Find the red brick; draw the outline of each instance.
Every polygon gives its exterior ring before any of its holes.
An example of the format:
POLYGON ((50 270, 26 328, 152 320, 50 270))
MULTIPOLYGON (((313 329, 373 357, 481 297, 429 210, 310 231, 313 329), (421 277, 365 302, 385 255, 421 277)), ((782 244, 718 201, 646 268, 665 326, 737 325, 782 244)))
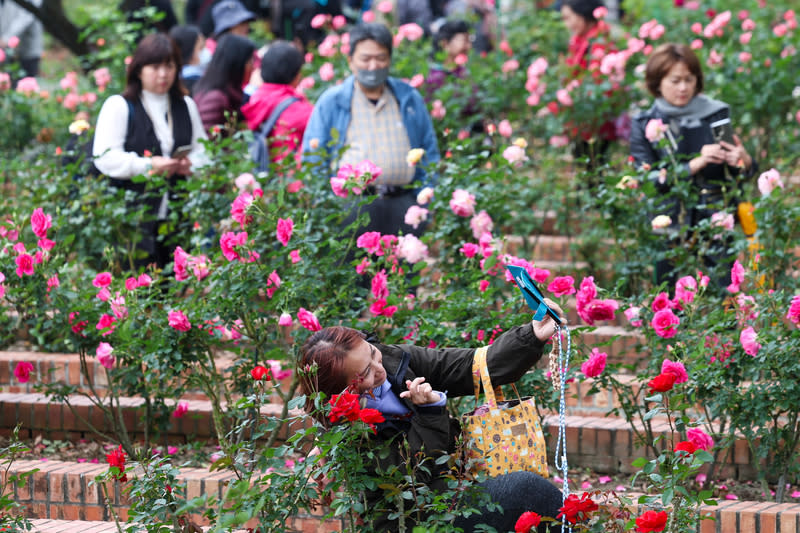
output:
POLYGON ((84 507, 84 519, 90 521, 102 521, 106 520, 106 512, 104 506, 96 505, 88 505, 84 507))
POLYGON ((759 513, 764 510, 775 505, 774 502, 751 502, 751 505, 747 508, 739 511, 739 531, 743 533, 748 532, 753 532, 757 531, 757 524, 759 520, 759 513))

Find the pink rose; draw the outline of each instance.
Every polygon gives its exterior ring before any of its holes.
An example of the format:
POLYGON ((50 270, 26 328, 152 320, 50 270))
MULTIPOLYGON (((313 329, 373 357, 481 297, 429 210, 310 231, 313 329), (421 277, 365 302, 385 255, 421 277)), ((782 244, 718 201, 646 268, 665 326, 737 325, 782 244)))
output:
POLYGON ((369 267, 371 263, 365 258, 356 266, 356 272, 361 275, 362 275, 366 272, 369 267))
POLYGON ((745 352, 749 355, 756 356, 762 345, 757 342, 757 334, 752 326, 749 326, 740 332, 740 342, 745 352))
POLYGON ((491 283, 487 280, 481 280, 479 284, 479 291, 481 292, 485 292, 488 288, 490 284, 491 283))
POLYGON ((800 325, 800 295, 793 296, 793 298, 786 316, 787 319, 796 325, 800 325))
POLYGON ((776 169, 773 168, 761 174, 758 179, 758 186, 759 190, 763 196, 769 196, 772 191, 777 187, 783 189, 784 185, 779 173, 776 169))
POLYGON ((189 276, 187 268, 188 262, 190 255, 183 250, 179 245, 174 251, 174 263, 173 268, 175 275, 175 279, 178 281, 184 281, 189 279, 189 276))
POLYGON ((563 147, 569 145, 569 138, 565 135, 554 135, 550 137, 549 142, 550 146, 557 148, 563 147))
POLYGON ((17 92, 22 93, 28 96, 34 94, 38 94, 40 90, 37 79, 33 77, 26 77, 19 80, 16 88, 17 92))
POLYGON ((357 238, 356 245, 360 248, 365 250, 369 253, 373 253, 377 254, 380 250, 381 240, 381 234, 378 232, 365 232, 357 238))
POLYGON ((254 200, 254 196, 250 193, 245 191, 239 194, 232 204, 230 211, 232 218, 243 228, 253 220, 252 215, 248 216, 247 211, 254 200))
POLYGON ((607 360, 607 354, 604 352, 600 352, 597 348, 593 348, 589 359, 581 365, 581 370, 587 378, 593 378, 599 376, 604 371, 607 360))
POLYGON ((266 291, 268 298, 272 298, 274 294, 281 285, 282 280, 274 269, 269 275, 267 279, 266 291))
POLYGON ((740 52, 738 57, 739 57, 740 62, 745 63, 749 62, 752 58, 752 54, 748 52, 744 51, 743 51, 741 52, 740 52))
POLYGON ((96 330, 102 331, 101 335, 106 336, 110 334, 114 331, 116 319, 114 316, 107 314, 103 314, 100 318, 96 326, 96 330))
POLYGON ((258 183, 252 173, 243 173, 236 177, 234 181, 236 186, 240 191, 245 190, 252 190, 258 183))
POLYGON ((466 243, 458 250, 467 257, 470 258, 474 257, 480 249, 479 246, 473 243, 466 243))
POLYGON ((276 236, 278 240, 284 247, 288 245, 288 243, 291 238, 293 232, 294 224, 292 218, 283 219, 279 218, 277 223, 276 236))
POLYGON ((743 45, 747 45, 750 41, 752 37, 752 32, 744 32, 746 33, 742 33, 739 37, 739 42, 743 45))
POLYGON ((45 251, 49 251, 54 247, 56 243, 53 241, 46 238, 42 238, 37 241, 37 246, 40 248, 45 251))
POLYGON ((664 309, 670 309, 674 307, 673 303, 666 292, 660 292, 656 297, 653 302, 651 307, 654 313, 664 309))
POLYGON ((418 24, 414 23, 407 23, 409 24, 404 24, 398 27, 397 35, 410 41, 415 41, 421 38, 424 34, 424 30, 418 24))
POLYGON ((27 361, 21 361, 16 365, 13 373, 17 380, 21 383, 27 383, 30 379, 30 373, 34 371, 34 365, 27 361))
POLYGON ((20 279, 24 275, 30 276, 34 274, 34 260, 32 256, 26 253, 22 253, 15 258, 15 263, 17 266, 16 273, 20 279))
POLYGON ((182 418, 188 411, 189 404, 185 401, 179 401, 176 406, 172 413, 172 418, 182 418))
POLYGON ((491 233, 493 226, 493 222, 491 218, 485 210, 482 210, 473 217, 470 222, 470 226, 473 232, 473 236, 478 240, 485 233, 491 233))
POLYGON ((456 216, 469 217, 475 213, 475 205, 476 203, 474 195, 463 189, 456 189, 453 193, 449 204, 451 209, 456 216))
POLYGON ((687 430, 687 439, 698 448, 709 452, 713 449, 714 443, 713 439, 700 428, 691 428, 687 430))
POLYGON ((301 307, 297 314, 298 320, 302 326, 310 331, 314 332, 318 331, 322 329, 320 324, 318 320, 315 315, 311 312, 301 307))
POLYGON ((112 369, 115 362, 115 358, 112 354, 113 348, 110 344, 105 342, 101 342, 96 349, 96 356, 101 365, 107 369, 112 369))
POLYGON ((104 67, 94 71, 93 75, 97 86, 102 90, 111 82, 111 75, 108 68, 104 67))
POLYGON ((414 264, 424 259, 428 254, 428 249, 426 245, 415 236, 412 233, 399 237, 395 250, 397 257, 405 260, 412 264, 414 264))
POLYGON ((390 317, 394 315, 397 310, 397 306, 386 306, 387 303, 385 299, 377 299, 370 307, 370 311, 373 315, 378 316, 385 316, 390 317))
POLYGON ((442 120, 446 115, 446 108, 442 102, 443 101, 436 99, 432 104, 430 114, 433 119, 442 120))
POLYGON ((500 135, 506 138, 510 138, 512 136, 513 132, 512 126, 508 120, 504 119, 498 125, 497 130, 500 135))
POLYGON ((343 198, 347 198, 349 191, 345 188, 346 180, 335 176, 330 178, 330 182, 331 188, 335 195, 343 198))
POLYGON ((191 324, 188 319, 188 318, 182 311, 178 310, 173 310, 168 312, 168 322, 169 326, 179 331, 185 332, 191 330, 191 324))
POLYGON ((310 24, 312 28, 318 29, 322 27, 327 23, 329 15, 323 14, 320 13, 314 16, 311 21, 310 24))
POLYGON ((429 210, 418 205, 411 205, 408 209, 405 215, 404 220, 405 224, 417 229, 421 223, 427 219, 429 212, 429 210))
POLYGON ((741 264, 737 259, 731 269, 731 284, 726 288, 729 292, 734 294, 740 291, 740 286, 744 281, 744 275, 745 273, 744 268, 741 264))
POLYGON ((329 62, 325 62, 319 69, 319 75, 321 80, 326 82, 332 80, 335 75, 333 64, 329 62))
POLYGON ((280 326, 287 327, 291 327, 293 324, 293 319, 291 314, 285 312, 280 315, 278 322, 279 327, 280 326))
POLYGON ((645 132, 645 136, 649 142, 657 142, 661 140, 668 129, 668 126, 660 119, 650 119, 646 125, 645 132))
POLYGON ((36 236, 43 239, 47 237, 47 232, 52 226, 52 217, 43 212, 42 208, 36 208, 33 212, 30 219, 33 232, 36 236))
POLYGON ((624 311, 625 316, 633 327, 642 327, 642 321, 640 317, 640 307, 632 306, 624 311))
POLYGON ((332 22, 332 26, 334 30, 338 30, 344 27, 347 23, 346 18, 342 15, 338 15, 333 17, 332 22))
POLYGON ((593 276, 583 278, 576 296, 578 306, 585 306, 597 297, 597 289, 594 283, 593 276))
POLYGON ((290 259, 293 264, 295 264, 301 261, 302 261, 302 259, 300 255, 298 250, 292 250, 289 255, 290 255, 290 259))
POLYGON ((586 321, 590 326, 596 321, 613 320, 616 312, 619 307, 619 303, 615 300, 611 299, 605 299, 603 300, 594 300, 587 306, 585 311, 590 319, 586 321))
POLYGON ((700 39, 693 39, 690 44, 690 48, 693 50, 698 50, 702 48, 703 46, 703 41, 700 39))
POLYGON ((197 280, 201 281, 210 274, 208 257, 205 255, 201 255, 199 256, 191 256, 189 259, 188 264, 197 280))
POLYGON ((502 156, 506 159, 508 163, 516 167, 521 165, 524 162, 528 160, 528 158, 523 148, 517 145, 512 144, 503 151, 502 156))
POLYGON ((137 278, 135 277, 128 277, 125 282, 125 286, 126 290, 131 291, 135 290, 138 286, 137 278))
POLYGON ((393 4, 391 0, 383 0, 377 4, 376 9, 380 12, 386 14, 390 14, 393 10, 393 4))
POLYGON ((664 360, 662 363, 661 372, 662 374, 666 373, 670 373, 676 376, 675 384, 683 383, 688 381, 688 374, 684 366, 681 362, 673 362, 669 360, 664 360))
POLYGON ((518 60, 514 59, 509 59, 502 64, 501 71, 505 73, 513 72, 519 69, 519 64, 518 60))
POLYGON ((373 23, 375 19, 375 13, 369 10, 362 13, 362 20, 367 23, 373 23))
POLYGON ((685 276, 676 281, 675 296, 675 300, 685 304, 689 304, 693 302, 697 289, 697 283, 694 277, 689 276, 685 276))
POLYGON ((561 276, 556 278, 547 286, 547 290, 552 293, 557 297, 568 295, 575 294, 576 290, 574 286, 574 278, 571 276, 561 276))
POLYGON ((389 294, 388 285, 388 281, 385 269, 383 269, 374 275, 371 282, 371 291, 373 296, 377 299, 386 298, 389 294))
POLYGON ((727 231, 732 231, 735 223, 733 215, 730 213, 721 212, 717 212, 712 215, 710 220, 712 227, 719 227, 727 231))
POLYGON ((100 288, 104 288, 109 286, 112 282, 112 276, 110 272, 102 272, 97 275, 92 283, 95 287, 100 288))
POLYGON ((655 313, 651 322, 651 324, 657 335, 663 338, 669 338, 674 337, 677 333, 677 327, 680 323, 679 318, 668 307, 655 313))

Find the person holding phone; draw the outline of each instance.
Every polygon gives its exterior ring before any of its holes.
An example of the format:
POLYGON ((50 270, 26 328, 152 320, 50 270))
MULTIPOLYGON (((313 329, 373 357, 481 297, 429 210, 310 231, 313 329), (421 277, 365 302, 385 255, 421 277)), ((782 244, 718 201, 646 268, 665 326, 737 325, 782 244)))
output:
MULTIPOLYGON (((682 44, 666 43, 655 49, 649 57, 645 71, 646 86, 656 100, 651 108, 639 114, 632 123, 630 148, 635 164, 646 171, 659 192, 667 196, 659 213, 670 216, 672 229, 695 228, 701 221, 726 208, 735 196, 739 179, 753 177, 758 167, 737 135, 728 140, 717 140, 721 126, 718 122, 730 117, 729 105, 702 94, 704 81, 701 63, 689 46, 682 44), (692 197, 696 201, 691 205, 684 205, 675 196, 669 196, 677 180, 691 182, 692 197), (652 120, 660 120, 666 127, 666 143, 657 138, 648 139, 647 126, 652 120)), ((715 282, 722 287, 729 285, 730 268, 723 268, 730 261, 722 247, 716 251, 711 250, 702 257, 706 268, 722 266, 715 282)), ((655 271, 655 283, 675 282, 679 274, 668 259, 657 261, 655 271)))
POLYGON ((136 209, 145 204, 144 215, 138 225, 139 234, 131 237, 136 241, 137 254, 131 260, 131 268, 137 270, 152 263, 162 269, 171 255, 163 235, 159 236, 159 223, 167 218, 169 189, 179 180, 191 175, 195 169, 209 163, 201 140, 207 137, 195 103, 187 95, 176 72, 180 64, 180 52, 176 43, 165 34, 151 34, 142 39, 128 66, 126 86, 122 94, 109 97, 104 103, 98 116, 92 152, 96 168, 109 178, 110 186, 135 192, 135 199, 130 202, 129 209, 136 209), (165 176, 167 185, 161 180, 132 181, 133 176, 165 176))

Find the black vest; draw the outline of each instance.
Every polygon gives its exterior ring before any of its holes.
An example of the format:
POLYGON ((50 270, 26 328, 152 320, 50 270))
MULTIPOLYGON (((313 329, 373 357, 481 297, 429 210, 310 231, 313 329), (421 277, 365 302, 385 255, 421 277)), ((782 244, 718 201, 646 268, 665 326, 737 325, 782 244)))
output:
MULTIPOLYGON (((163 156, 160 143, 155 133, 153 124, 140 99, 136 99, 132 104, 133 115, 128 118, 128 132, 124 145, 124 152, 134 152, 141 156, 147 151, 153 156, 163 156)), ((191 144, 192 138, 192 124, 187 105, 182 96, 176 97, 170 96, 171 101, 173 144, 175 148, 191 144)), ((136 183, 128 179, 124 180, 109 178, 111 184, 117 187, 142 193, 146 190, 146 182, 136 183)), ((169 180, 171 184, 176 180, 177 176, 171 176, 169 180)))

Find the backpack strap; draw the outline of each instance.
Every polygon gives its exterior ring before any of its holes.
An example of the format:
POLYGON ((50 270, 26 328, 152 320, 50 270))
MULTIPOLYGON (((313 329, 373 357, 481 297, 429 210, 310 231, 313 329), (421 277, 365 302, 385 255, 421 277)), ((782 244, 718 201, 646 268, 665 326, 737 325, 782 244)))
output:
POLYGON ((126 98, 125 99, 128 109, 128 118, 126 138, 130 137, 132 133, 133 127, 134 110, 134 106, 132 102, 126 98))
POLYGON ((257 136, 263 143, 271 132, 280 116, 290 105, 299 100, 299 98, 292 96, 290 96, 281 101, 271 113, 260 129, 257 136))

